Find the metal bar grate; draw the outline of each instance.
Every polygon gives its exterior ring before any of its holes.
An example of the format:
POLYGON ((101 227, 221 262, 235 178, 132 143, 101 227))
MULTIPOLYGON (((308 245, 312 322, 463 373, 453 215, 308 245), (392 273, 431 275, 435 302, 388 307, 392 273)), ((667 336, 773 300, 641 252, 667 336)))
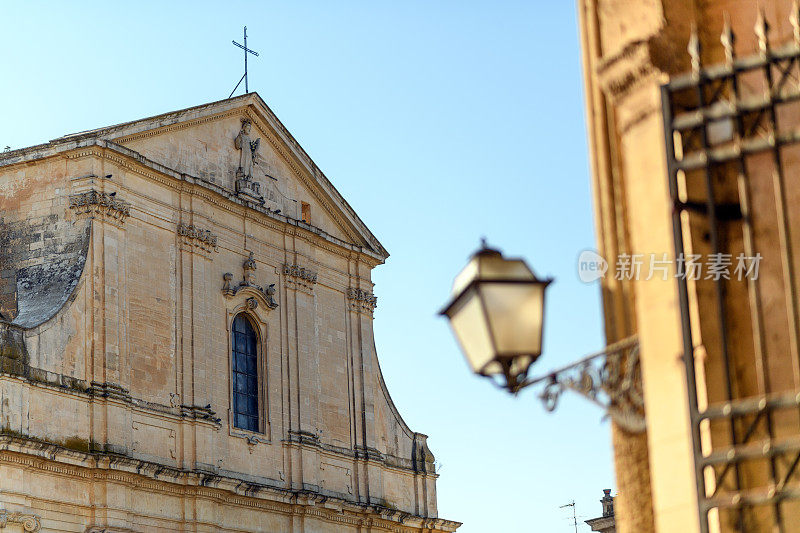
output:
POLYGON ((769 27, 761 14, 755 26, 759 52, 746 58, 735 57, 733 33, 726 22, 721 39, 726 53, 725 63, 703 66, 699 39, 695 30, 689 43, 693 72, 674 78, 661 88, 670 192, 673 205, 673 230, 686 369, 696 478, 701 516, 701 531, 800 531, 800 347, 800 309, 795 251, 800 244, 800 213, 791 207, 800 206, 800 16, 795 8, 790 19, 794 30, 794 41, 775 50, 769 40, 769 27), (687 274, 685 257, 692 255, 721 256, 760 259, 759 275, 738 279, 692 277, 687 274))

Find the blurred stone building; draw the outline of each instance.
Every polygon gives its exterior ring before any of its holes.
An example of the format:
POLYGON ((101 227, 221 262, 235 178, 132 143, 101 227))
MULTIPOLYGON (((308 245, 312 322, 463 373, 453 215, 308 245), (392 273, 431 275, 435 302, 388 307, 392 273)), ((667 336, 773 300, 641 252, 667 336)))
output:
POLYGON ((604 489, 604 497, 600 500, 602 507, 602 515, 599 517, 585 521, 586 524, 594 531, 602 533, 616 533, 615 521, 614 502, 614 497, 611 496, 611 489, 604 489))
POLYGON ((607 341, 638 335, 647 430, 635 434, 613 427, 618 493, 616 504, 617 527, 620 533, 722 531, 771 532, 800 531, 800 304, 798 300, 800 233, 800 23, 797 4, 789 0, 717 0, 709 3, 690 0, 579 0, 587 110, 599 250, 612 266, 619 256, 643 258, 642 276, 606 276, 602 284, 607 341), (672 266, 665 277, 644 275, 648 257, 666 254, 672 266), (755 260, 760 269, 742 278, 733 274, 739 257, 755 260), (727 260, 728 276, 710 266, 727 260), (702 266, 700 275, 689 264, 702 266))
POLYGON ((253 94, 58 139, 0 155, 0 530, 126 532, 138 531, 411 532, 455 531, 459 523, 438 518, 434 462, 424 435, 410 430, 395 408, 380 372, 373 336, 373 268, 383 263, 388 253, 257 94, 253 94))

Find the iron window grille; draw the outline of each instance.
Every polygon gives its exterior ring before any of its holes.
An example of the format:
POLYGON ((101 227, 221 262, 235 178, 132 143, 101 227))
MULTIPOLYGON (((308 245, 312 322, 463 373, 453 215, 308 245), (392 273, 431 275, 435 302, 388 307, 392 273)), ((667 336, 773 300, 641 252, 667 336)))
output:
POLYGON ((796 6, 790 19, 795 37, 787 46, 771 47, 768 25, 760 14, 755 30, 759 52, 739 59, 734 52, 734 36, 727 22, 721 36, 726 61, 712 66, 702 65, 700 45, 696 30, 688 43, 693 72, 672 79, 661 88, 676 257, 715 254, 761 258, 758 275, 744 279, 687 279, 685 262, 677 261, 677 275, 701 531, 797 531, 800 520, 800 335, 796 247, 800 244, 800 123, 800 24, 796 6))

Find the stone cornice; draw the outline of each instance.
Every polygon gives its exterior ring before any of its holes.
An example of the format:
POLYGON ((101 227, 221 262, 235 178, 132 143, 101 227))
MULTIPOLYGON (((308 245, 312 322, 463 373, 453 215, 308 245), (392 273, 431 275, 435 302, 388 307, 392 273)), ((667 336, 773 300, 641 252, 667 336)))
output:
POLYGON ((222 504, 293 515, 310 515, 329 522, 352 525, 367 525, 401 533, 417 533, 422 526, 437 531, 455 531, 460 523, 439 518, 428 518, 399 511, 380 505, 355 502, 307 490, 291 490, 277 485, 267 485, 250 482, 242 483, 241 479, 227 477, 218 473, 182 470, 144 461, 102 453, 79 453, 53 445, 45 446, 20 436, 0 435, 0 462, 20 465, 30 469, 81 479, 103 482, 108 481, 165 495, 212 499, 222 504))
POLYGON ((119 146, 137 139, 155 136, 236 115, 244 115, 250 118, 256 127, 286 162, 296 177, 305 184, 327 212, 353 240, 364 239, 371 251, 382 262, 389 254, 355 212, 280 121, 265 102, 255 92, 246 95, 117 125, 69 135, 52 140, 48 143, 6 152, 0 154, 0 167, 31 161, 54 155, 64 151, 100 143, 104 139, 114 139, 119 146), (269 133, 263 128, 262 124, 269 128, 269 133), (356 228, 358 235, 350 229, 356 228))
POLYGON ((92 138, 79 142, 56 146, 42 145, 42 152, 15 151, 21 153, 0 160, 0 168, 18 165, 30 164, 41 159, 59 156, 69 159, 78 159, 86 157, 99 157, 113 162, 125 169, 177 191, 193 195, 223 209, 241 216, 248 216, 251 212, 249 219, 272 229, 302 238, 312 244, 340 256, 361 261, 372 268, 384 262, 384 258, 367 248, 341 240, 316 227, 271 211, 261 206, 238 198, 234 193, 203 179, 181 173, 146 158, 139 153, 112 142, 92 138))
MULTIPOLYGON (((245 113, 261 134, 289 167, 294 175, 307 189, 328 214, 351 239, 358 240, 357 234, 348 228, 349 225, 339 213, 335 206, 320 192, 318 184, 309 179, 308 174, 296 163, 296 159, 290 156, 284 148, 283 144, 277 138, 277 133, 273 131, 267 131, 261 127, 261 121, 255 117, 253 112, 249 111, 245 113)), ((315 165, 312 170, 316 169, 315 165)))
POLYGON ((114 138, 114 142, 121 145, 138 140, 152 137, 175 131, 179 131, 191 127, 223 119, 232 116, 240 115, 242 111, 238 108, 229 111, 209 116, 205 116, 183 122, 180 122, 154 129, 150 129, 140 132, 122 137, 114 138))
POLYGON ((177 421, 188 420, 208 424, 216 429, 220 427, 221 421, 214 411, 207 407, 183 405, 168 405, 151 402, 131 396, 128 390, 118 385, 107 383, 88 382, 83 380, 33 367, 23 364, 21 360, 0 357, 0 379, 7 378, 22 380, 35 387, 42 387, 58 391, 64 394, 80 396, 87 399, 95 398, 128 406, 133 409, 149 415, 172 418, 177 421))
MULTIPOLYGON (((185 421, 204 423, 216 428, 221 427, 221 420, 210 407, 192 406, 176 404, 168 405, 151 402, 133 397, 127 389, 111 383, 92 383, 26 366, 19 362, 0 357, 0 377, 24 380, 33 386, 53 389, 65 394, 79 396, 89 399, 101 400, 127 406, 145 415, 171 419, 176 422, 185 421)), ((410 474, 415 473, 412 460, 382 453, 378 450, 371 448, 364 449, 360 448, 350 449, 322 442, 316 435, 291 431, 284 443, 290 445, 295 444, 314 447, 339 457, 366 459, 386 468, 392 468, 410 474)), ((413 436, 425 436, 411 432, 396 412, 394 405, 390 404, 407 433, 413 436)), ((434 472, 426 472, 427 476, 438 477, 434 472)))

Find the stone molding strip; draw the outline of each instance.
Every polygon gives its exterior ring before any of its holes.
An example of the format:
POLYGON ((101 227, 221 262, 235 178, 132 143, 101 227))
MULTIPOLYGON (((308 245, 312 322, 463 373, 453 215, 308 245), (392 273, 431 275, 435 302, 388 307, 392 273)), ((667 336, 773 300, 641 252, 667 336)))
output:
POLYGON ((152 402, 133 397, 128 390, 116 384, 92 382, 25 365, 21 359, 13 359, 6 357, 0 357, 0 376, 7 375, 23 379, 35 385, 58 388, 64 392, 77 395, 115 400, 152 413, 157 414, 177 416, 181 418, 207 422, 212 424, 217 428, 221 426, 221 420, 209 406, 169 405, 152 402))
MULTIPOLYGON (((67 393, 82 396, 112 400, 121 402, 156 415, 171 415, 184 419, 210 423, 216 428, 221 427, 221 420, 210 406, 168 405, 155 403, 132 397, 128 390, 116 384, 91 382, 23 365, 21 361, 0 358, 0 375, 9 375, 27 380, 35 385, 54 387, 67 393)), ((314 447, 342 457, 373 460, 385 466, 408 471, 414 471, 413 460, 384 454, 373 448, 357 447, 350 449, 320 442, 317 436, 306 432, 290 431, 285 444, 298 444, 314 447)))
POLYGON ((241 479, 232 478, 220 473, 181 470, 146 461, 106 454, 104 460, 98 461, 98 454, 84 454, 84 464, 75 464, 73 456, 68 462, 61 460, 57 446, 46 447, 19 436, 0 435, 0 461, 100 482, 108 481, 128 484, 169 495, 209 498, 225 504, 297 515, 309 515, 333 522, 364 526, 368 522, 373 526, 396 532, 417 533, 422 526, 438 531, 454 531, 462 524, 444 519, 419 516, 389 508, 376 503, 371 504, 325 495, 309 490, 290 490, 276 484, 241 483, 241 479))
MULTIPOLYGON (((243 114, 254 121, 257 130, 264 134, 262 123, 272 131, 265 137, 276 149, 299 180, 311 187, 311 191, 333 218, 339 223, 350 238, 363 237, 370 251, 382 262, 389 254, 350 206, 266 104, 256 93, 137 120, 122 124, 64 136, 43 144, 15 150, 0 155, 0 167, 54 155, 61 152, 93 145, 109 146, 115 144, 121 148, 121 144, 142 136, 148 137, 237 114, 243 114), (116 136, 116 142, 107 139, 116 136), (197 116, 188 119, 193 113, 197 116)), ((141 159, 146 159, 134 151, 126 148, 141 159)))
POLYGON ((295 235, 326 250, 346 258, 360 260, 373 267, 383 263, 386 257, 369 248, 342 240, 302 221, 272 212, 260 205, 238 198, 235 193, 216 184, 197 177, 181 173, 149 159, 134 151, 110 141, 94 139, 88 139, 79 146, 65 147, 51 154, 43 155, 35 153, 27 154, 29 149, 19 151, 22 156, 0 160, 0 167, 25 163, 32 160, 56 155, 62 152, 69 152, 63 156, 69 159, 79 159, 85 157, 97 157, 109 160, 128 170, 172 189, 190 194, 237 215, 241 215, 250 209, 267 216, 261 217, 252 217, 253 221, 289 235, 295 235), (220 201, 217 194, 228 201, 220 201))

